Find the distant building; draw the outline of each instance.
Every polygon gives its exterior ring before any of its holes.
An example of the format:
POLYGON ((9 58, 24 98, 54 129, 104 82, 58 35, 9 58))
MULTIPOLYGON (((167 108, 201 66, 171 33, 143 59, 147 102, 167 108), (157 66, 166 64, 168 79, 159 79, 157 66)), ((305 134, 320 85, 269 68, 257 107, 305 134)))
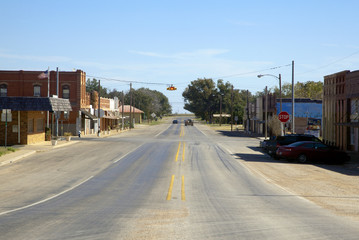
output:
MULTIPOLYGON (((302 134, 306 133, 311 134, 320 135, 321 124, 322 114, 322 100, 313 100, 309 99, 297 98, 295 101, 295 133, 302 134)), ((249 127, 249 131, 260 134, 265 134, 265 110, 266 101, 265 96, 257 98, 255 103, 249 103, 248 115, 244 116, 246 122, 249 115, 249 125, 247 121, 246 129, 249 127)), ((280 112, 280 99, 277 99, 274 94, 268 94, 267 101, 267 115, 268 123, 274 115, 278 115, 280 112)), ((282 111, 285 111, 289 113, 291 120, 292 116, 292 99, 282 99, 282 111)), ((291 121, 289 120, 284 126, 288 133, 291 129, 291 121)), ((270 132, 268 128, 268 136, 270 136, 270 132)))
MULTIPOLYGON (((295 110, 294 108, 295 115, 295 133, 300 134, 305 134, 305 133, 314 135, 318 136, 321 135, 322 106, 322 100, 315 100, 304 98, 295 98, 295 110)), ((292 99, 282 99, 282 111, 288 112, 291 117, 292 114, 292 99)), ((280 112, 280 103, 278 98, 276 104, 277 116, 280 112)), ((291 130, 290 122, 288 122, 287 125, 291 130)))

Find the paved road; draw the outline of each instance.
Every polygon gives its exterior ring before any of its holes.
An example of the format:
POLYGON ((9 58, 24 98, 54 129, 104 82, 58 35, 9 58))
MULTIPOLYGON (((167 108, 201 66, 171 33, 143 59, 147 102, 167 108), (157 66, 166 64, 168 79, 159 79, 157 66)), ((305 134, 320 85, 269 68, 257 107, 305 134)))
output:
POLYGON ((131 131, 119 136, 102 139, 84 139, 79 143, 49 152, 37 154, 17 163, 0 168, 0 239, 359 239, 359 224, 348 219, 339 217, 252 174, 235 158, 227 151, 228 147, 237 145, 242 154, 252 154, 251 147, 259 145, 257 140, 249 138, 234 138, 217 135, 203 126, 185 126, 181 124, 167 124, 149 128, 144 131, 131 131))

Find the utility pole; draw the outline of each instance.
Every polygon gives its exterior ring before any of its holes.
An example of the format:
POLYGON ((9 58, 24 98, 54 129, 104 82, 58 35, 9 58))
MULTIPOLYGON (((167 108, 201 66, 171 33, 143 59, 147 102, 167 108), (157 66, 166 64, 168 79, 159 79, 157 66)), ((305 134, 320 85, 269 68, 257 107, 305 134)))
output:
POLYGON ((220 121, 219 126, 221 126, 222 120, 222 99, 223 97, 221 93, 220 95, 220 121))
MULTIPOLYGON (((50 95, 50 71, 48 66, 47 74, 48 86, 47 96, 49 99, 50 95)), ((49 111, 47 111, 47 128, 49 128, 49 111)))
POLYGON ((130 83, 130 124, 129 129, 131 129, 132 123, 132 83, 130 83))
POLYGON ((296 133, 295 132, 295 108, 294 104, 295 106, 294 91, 294 61, 292 61, 292 134, 296 133))
MULTIPOLYGON (((57 66, 56 71, 56 95, 59 96, 59 71, 57 66)), ((56 111, 56 116, 55 114, 56 122, 56 128, 55 126, 56 135, 54 136, 58 137, 58 129, 59 117, 59 113, 60 112, 56 111)))
POLYGON ((249 132, 250 121, 249 112, 249 90, 247 90, 247 132, 249 132))
POLYGON ((233 131, 233 86, 232 84, 231 91, 231 131, 233 131))
POLYGON ((268 105, 268 98, 267 85, 265 88, 265 141, 267 138, 267 127, 268 121, 267 123, 268 118, 267 120, 268 105))
POLYGON ((122 132, 124 129, 124 93, 122 90, 122 132))
POLYGON ((100 81, 99 79, 98 94, 98 137, 100 137, 101 125, 100 110, 100 97, 101 99, 100 95, 101 85, 100 86, 100 81))
POLYGON ((135 95, 133 95, 133 128, 136 120, 135 117, 135 95))

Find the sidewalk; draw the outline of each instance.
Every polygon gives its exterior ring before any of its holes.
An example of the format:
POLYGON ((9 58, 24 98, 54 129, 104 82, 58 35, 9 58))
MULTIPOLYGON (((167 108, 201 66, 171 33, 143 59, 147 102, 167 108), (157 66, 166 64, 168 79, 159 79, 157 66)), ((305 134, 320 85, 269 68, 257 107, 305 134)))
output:
MULTIPOLYGON (((108 133, 102 132, 99 137, 95 134, 82 135, 80 139, 78 136, 72 136, 72 141, 66 141, 64 137, 60 137, 61 139, 57 141, 57 144, 53 146, 51 141, 46 141, 39 143, 28 145, 16 145, 10 146, 18 150, 17 151, 0 156, 0 167, 7 164, 13 163, 38 152, 43 152, 50 151, 54 149, 69 146, 69 145, 81 142, 81 138, 100 138, 104 138, 116 135, 129 131, 128 128, 127 130, 119 131, 113 130, 108 133)), ((144 128, 149 125, 137 124, 135 130, 144 128)))
POLYGON ((18 161, 37 152, 42 152, 49 151, 53 149, 67 146, 76 143, 78 143, 78 141, 69 141, 63 140, 58 140, 56 145, 52 145, 51 141, 45 141, 40 143, 28 145, 14 145, 10 147, 17 149, 15 152, 6 154, 2 156, 0 156, 0 166, 1 166, 18 161))

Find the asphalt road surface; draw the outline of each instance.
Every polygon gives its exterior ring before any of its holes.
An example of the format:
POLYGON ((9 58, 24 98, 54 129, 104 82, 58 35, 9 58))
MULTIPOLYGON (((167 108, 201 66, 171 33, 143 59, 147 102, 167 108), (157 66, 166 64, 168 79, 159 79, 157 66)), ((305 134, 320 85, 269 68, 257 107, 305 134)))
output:
POLYGON ((182 118, 179 124, 170 123, 124 133, 114 137, 81 139, 79 143, 44 153, 38 153, 19 162, 0 168, 0 239, 137 239, 298 239, 359 239, 359 223, 347 218, 340 217, 259 177, 254 175, 226 150, 226 144, 235 144, 246 154, 246 150, 259 144, 251 138, 236 138, 217 135, 196 123, 192 126, 184 126, 182 118))

